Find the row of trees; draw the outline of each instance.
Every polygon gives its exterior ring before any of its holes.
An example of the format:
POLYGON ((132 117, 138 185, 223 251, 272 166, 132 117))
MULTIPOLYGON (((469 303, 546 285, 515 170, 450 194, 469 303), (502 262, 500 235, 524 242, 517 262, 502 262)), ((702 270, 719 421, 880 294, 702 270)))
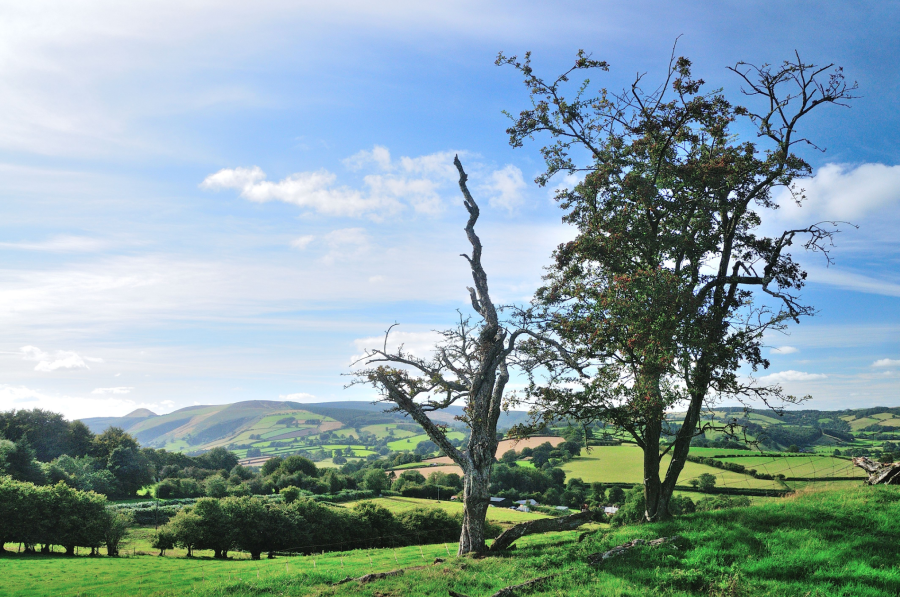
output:
POLYGON ((251 553, 252 559, 260 559, 262 552, 288 551, 304 553, 378 547, 390 547, 430 542, 454 541, 460 534, 461 520, 439 509, 415 509, 395 515, 388 510, 371 502, 360 502, 351 509, 333 507, 302 499, 278 503, 254 497, 232 497, 219 500, 204 497, 193 506, 182 509, 165 525, 158 530, 152 545, 163 552, 176 546, 186 549, 190 558, 196 550, 212 550, 215 558, 226 558, 229 552, 236 549, 251 553))
POLYGON ((93 492, 85 492, 73 489, 62 483, 51 486, 40 486, 3 476, 0 480, 0 552, 4 551, 4 543, 21 543, 26 552, 42 551, 47 553, 53 545, 62 546, 67 554, 73 555, 76 547, 90 548, 93 554, 102 546, 107 547, 107 554, 113 556, 118 554, 118 546, 130 523, 128 513, 109 511, 105 497, 93 492))

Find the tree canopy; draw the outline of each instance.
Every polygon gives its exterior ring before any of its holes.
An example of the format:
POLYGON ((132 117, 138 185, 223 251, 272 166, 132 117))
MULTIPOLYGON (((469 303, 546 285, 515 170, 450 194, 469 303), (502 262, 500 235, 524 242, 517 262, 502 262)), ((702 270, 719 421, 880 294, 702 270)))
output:
POLYGON ((704 91, 704 81, 693 77, 689 59, 673 57, 663 84, 645 92, 642 75, 620 94, 601 89, 597 95, 588 95, 593 84, 586 80, 569 99, 563 93, 574 73, 608 71, 609 65, 580 52, 571 70, 548 82, 534 74, 530 61, 499 55, 498 64, 510 65, 524 75, 533 105, 516 116, 508 130, 511 145, 518 147, 537 134, 549 134, 552 142, 541 150, 547 169, 536 181, 543 186, 559 171, 583 177, 580 183, 556 193, 566 221, 577 229, 576 239, 559 246, 529 316, 538 330, 558 337, 577 366, 536 342, 530 346, 532 378, 528 393, 538 424, 560 417, 606 421, 626 432, 644 451, 646 517, 651 520, 669 516, 668 504, 694 436, 712 425, 701 421, 701 409, 717 397, 756 398, 774 406, 797 399, 738 373, 743 365, 755 372, 770 365, 761 352, 765 335, 814 312, 799 296, 807 275, 789 252, 795 244, 827 258, 838 222, 820 222, 771 234, 762 227, 763 219, 785 200, 804 202, 803 191, 794 183, 811 175, 811 167, 795 150, 813 144, 798 132, 798 122, 821 105, 844 105, 856 87, 845 82, 840 68, 803 63, 799 57, 777 66, 740 63, 729 69, 738 76, 750 108, 732 104, 720 90, 704 91), (679 429, 669 432, 665 414, 677 406, 687 409, 679 429), (670 467, 660 479, 660 460, 671 450, 670 467), (755 130, 758 141, 740 140, 738 130, 755 130), (660 446, 660 436, 670 434, 669 446, 660 446))

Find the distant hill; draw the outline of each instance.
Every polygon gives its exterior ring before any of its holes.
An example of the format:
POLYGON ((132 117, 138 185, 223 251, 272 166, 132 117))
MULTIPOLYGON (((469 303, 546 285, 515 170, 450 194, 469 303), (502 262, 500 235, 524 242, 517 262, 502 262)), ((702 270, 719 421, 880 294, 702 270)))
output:
MULTIPOLYGON (((357 436, 364 431, 380 436, 403 437, 407 434, 414 437, 422 433, 421 428, 404 413, 391 412, 387 404, 351 401, 304 404, 287 401, 268 401, 259 400, 220 405, 200 405, 187 407, 164 415, 158 415, 146 409, 139 409, 123 417, 88 418, 81 420, 95 433, 100 433, 110 427, 120 427, 135 437, 142 446, 192 453, 199 453, 222 445, 244 457, 251 448, 258 448, 264 454, 292 453, 310 445, 310 440, 331 434, 357 436)), ((453 418, 463 413, 462 407, 452 407, 432 415, 434 419, 452 425, 460 423, 453 418)), ((508 427, 524 420, 527 414, 520 412, 502 414, 501 427, 508 427)), ((410 444, 408 449, 414 449, 416 444, 410 444)))

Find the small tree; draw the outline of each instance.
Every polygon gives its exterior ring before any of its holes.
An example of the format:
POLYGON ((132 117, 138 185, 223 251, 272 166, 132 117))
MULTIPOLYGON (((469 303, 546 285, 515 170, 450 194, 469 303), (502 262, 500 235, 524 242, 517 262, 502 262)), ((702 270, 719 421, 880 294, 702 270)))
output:
POLYGON ((573 68, 548 82, 534 75, 530 62, 500 56, 497 63, 511 65, 524 75, 533 106, 521 112, 508 130, 513 147, 538 133, 550 133, 553 142, 542 150, 548 170, 536 180, 543 185, 557 172, 584 173, 584 181, 556 195, 566 213, 563 220, 577 229, 576 239, 557 248, 543 288, 537 292, 533 317, 546 333, 554 333, 579 363, 574 367, 540 345, 531 346, 533 381, 528 394, 539 422, 567 416, 584 422, 603 421, 625 432, 643 451, 644 502, 648 521, 669 518, 669 504, 693 437, 711 428, 734 432, 737 422, 715 425, 702 419, 703 408, 718 397, 757 398, 774 407, 798 399, 783 394, 779 386, 762 386, 739 375, 739 367, 768 368, 769 362, 762 356, 763 336, 814 313, 798 296, 807 275, 788 252, 795 243, 826 256, 838 223, 821 222, 768 236, 758 230, 766 213, 778 208, 778 189, 786 189, 799 204, 805 197, 793 183, 812 174, 812 168, 794 152, 798 144, 809 142, 797 133, 798 122, 821 105, 846 103, 856 86, 845 84, 840 68, 818 67, 796 59, 775 67, 739 63, 731 69, 740 77, 748 99, 760 103, 757 110, 732 105, 720 92, 701 93, 703 81, 692 78, 690 60, 673 57, 666 80, 652 92, 643 92, 641 77, 619 95, 603 91, 587 98, 588 80, 572 99, 563 96, 563 87, 575 71, 608 70, 608 65, 580 52, 573 68), (763 145, 739 141, 731 126, 739 119, 756 128, 763 145), (677 406, 687 409, 681 426, 671 430, 665 415, 677 406), (672 457, 662 476, 663 457, 672 457))
POLYGON ((697 477, 697 486, 700 491, 704 492, 708 492, 715 488, 716 484, 716 477, 709 473, 703 473, 697 477))
POLYGON ((508 359, 515 349, 517 340, 530 332, 524 329, 507 330, 489 293, 487 275, 482 265, 482 244, 474 228, 481 212, 467 187, 467 176, 457 156, 454 163, 459 173, 459 184, 469 216, 465 231, 472 248, 471 256, 463 255, 469 263, 474 286, 468 289, 472 306, 480 319, 477 325, 461 315, 457 327, 442 332, 443 342, 437 346, 433 358, 429 360, 405 352, 402 346, 395 352, 388 352, 389 329, 386 334, 383 349, 369 349, 359 362, 365 366, 355 373, 354 384, 369 384, 378 390, 383 401, 394 403, 395 410, 407 413, 418 423, 442 452, 460 466, 464 473, 463 506, 463 523, 458 553, 485 552, 485 519, 490 500, 490 474, 498 446, 497 425, 503 405, 505 387, 509 379, 508 359), (427 414, 463 402, 465 412, 460 418, 472 432, 464 449, 456 448, 446 436, 447 427, 434 422, 427 414))

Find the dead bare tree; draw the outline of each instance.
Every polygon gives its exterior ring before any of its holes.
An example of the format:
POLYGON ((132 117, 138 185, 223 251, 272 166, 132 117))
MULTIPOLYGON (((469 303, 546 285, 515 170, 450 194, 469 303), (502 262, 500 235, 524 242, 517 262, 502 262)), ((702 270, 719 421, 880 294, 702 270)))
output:
POLYGON ((482 244, 474 229, 480 211, 467 186, 467 176, 457 156, 454 163, 459 173, 459 184, 469 216, 465 231, 472 248, 471 256, 463 254, 470 265, 474 286, 468 288, 472 307, 479 317, 477 324, 461 314, 458 326, 440 333, 444 339, 436 346, 433 357, 427 360, 404 351, 402 346, 394 352, 388 350, 389 329, 386 333, 383 348, 368 350, 357 362, 362 368, 354 372, 352 385, 367 384, 377 389, 383 401, 395 404, 395 411, 405 412, 421 425, 432 441, 464 471, 463 505, 464 514, 458 554, 486 551, 484 529, 485 518, 490 501, 490 475, 498 446, 497 427, 502 408, 504 390, 510 377, 508 361, 518 339, 535 335, 525 328, 507 329, 489 295, 487 276, 482 266, 482 244), (464 414, 458 418, 472 431, 465 449, 457 449, 446 437, 446 426, 434 422, 427 413, 447 408, 456 403, 464 404, 464 414))

